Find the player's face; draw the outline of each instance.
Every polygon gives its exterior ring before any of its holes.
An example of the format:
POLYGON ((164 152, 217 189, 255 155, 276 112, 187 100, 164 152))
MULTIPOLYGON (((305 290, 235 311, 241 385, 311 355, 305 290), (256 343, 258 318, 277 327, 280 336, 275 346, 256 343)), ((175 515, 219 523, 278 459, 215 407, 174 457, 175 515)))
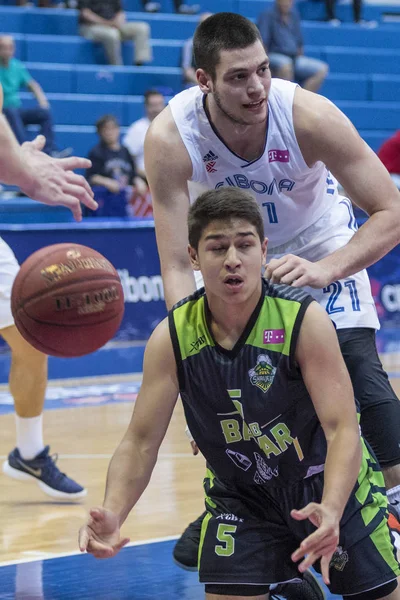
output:
POLYGON ((215 296, 230 304, 242 303, 259 293, 262 268, 265 261, 266 239, 262 244, 255 227, 245 220, 239 219, 235 219, 227 221, 213 221, 204 230, 200 240, 197 252, 192 248, 189 249, 193 268, 202 272, 208 297, 215 296))
POLYGON ((265 122, 267 114, 267 101, 271 83, 271 75, 269 67, 269 61, 261 42, 257 41, 256 43, 244 49, 221 51, 220 60, 217 66, 215 80, 210 83, 215 102, 221 112, 233 122, 245 125, 252 125, 265 122))
POLYGON ((160 114, 165 107, 165 100, 163 94, 155 94, 148 97, 146 104, 146 113, 149 120, 153 121, 158 114, 160 114))

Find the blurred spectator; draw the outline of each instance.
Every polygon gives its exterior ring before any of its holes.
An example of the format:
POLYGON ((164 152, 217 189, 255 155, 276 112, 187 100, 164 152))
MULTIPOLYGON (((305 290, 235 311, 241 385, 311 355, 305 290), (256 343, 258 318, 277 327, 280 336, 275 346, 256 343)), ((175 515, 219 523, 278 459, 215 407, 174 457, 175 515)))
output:
MULTIPOLYGON (((183 82, 186 87, 197 84, 196 71, 196 67, 194 62, 193 49, 193 36, 187 39, 183 47, 182 57, 182 61, 181 65, 183 74, 183 82)), ((199 20, 199 24, 200 24, 213 14, 213 13, 208 12, 201 14, 199 20)))
MULTIPOLYGON (((325 0, 326 12, 326 20, 330 22, 333 25, 340 25, 340 20, 336 18, 335 13, 335 8, 336 0, 325 0)), ((361 21, 361 10, 362 0, 353 0, 353 14, 354 22, 357 23, 361 21)))
POLYGON ((146 116, 134 122, 129 128, 123 140, 123 144, 127 147, 129 151, 134 158, 137 170, 137 174, 146 180, 144 161, 144 142, 146 133, 150 124, 154 119, 165 107, 165 99, 162 93, 156 90, 149 90, 144 93, 145 103, 145 110, 146 116))
POLYGON ((152 60, 152 53, 150 43, 150 28, 148 24, 142 21, 126 22, 126 15, 123 10, 121 0, 79 0, 78 4, 79 16, 79 33, 85 38, 102 44, 109 64, 122 66, 121 41, 133 40, 135 45, 134 63, 139 66, 152 60))
MULTIPOLYGON (((50 5, 50 0, 38 0, 37 5, 39 7, 49 7, 50 5)), ((16 5, 20 6, 24 6, 32 4, 32 2, 30 2, 27 0, 16 0, 16 5)))
POLYGON ((40 133, 46 137, 45 153, 55 156, 68 156, 73 150, 69 149, 57 153, 54 143, 53 123, 49 103, 42 88, 31 76, 23 63, 14 57, 15 51, 15 44, 12 36, 0 36, 0 82, 3 88, 4 98, 3 111, 20 145, 28 139, 26 125, 40 125, 40 133), (39 106, 32 108, 22 108, 19 90, 26 86, 34 94, 39 106))
POLYGON ((299 14, 293 7, 293 0, 276 0, 274 6, 260 15, 258 25, 270 62, 271 70, 274 76, 284 79, 298 81, 304 89, 315 92, 319 89, 327 75, 329 68, 326 63, 303 55, 303 40, 299 14))
POLYGON ((400 189, 400 130, 397 130, 394 135, 387 139, 380 148, 377 153, 380 159, 391 175, 398 188, 400 189))
POLYGON ((130 216, 129 205, 133 191, 143 194, 147 194, 147 187, 141 178, 136 176, 135 166, 129 151, 120 142, 120 129, 117 119, 112 115, 105 115, 96 122, 96 128, 100 141, 89 153, 89 158, 92 162, 92 166, 86 171, 86 178, 93 188, 96 200, 100 205, 94 216, 130 216))
MULTIPOLYGON (((174 4, 175 11, 178 13, 183 14, 193 15, 198 13, 200 9, 200 5, 196 4, 192 5, 185 4, 182 0, 173 0, 174 4)), ((147 12, 152 12, 150 13, 158 12, 161 8, 161 4, 158 2, 154 2, 150 1, 142 0, 143 9, 147 12)))

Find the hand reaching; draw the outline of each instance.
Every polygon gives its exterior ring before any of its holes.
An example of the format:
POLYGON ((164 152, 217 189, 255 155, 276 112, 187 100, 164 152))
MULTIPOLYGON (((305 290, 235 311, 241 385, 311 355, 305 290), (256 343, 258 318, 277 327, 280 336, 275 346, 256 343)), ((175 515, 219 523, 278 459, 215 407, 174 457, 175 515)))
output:
POLYGON ((92 554, 97 558, 110 558, 114 556, 130 541, 129 538, 120 538, 120 534, 118 518, 112 511, 101 507, 90 509, 88 521, 79 531, 79 547, 82 552, 87 552, 92 554))
POLYGON ((310 503, 301 510, 292 510, 291 515, 294 519, 299 520, 309 519, 318 529, 310 535, 301 543, 299 548, 293 553, 291 558, 295 563, 304 557, 298 568, 300 572, 304 572, 319 559, 321 559, 321 571, 325 584, 329 585, 329 567, 331 559, 337 547, 339 540, 339 519, 336 514, 322 503, 310 503))
POLYGON ((84 177, 73 172, 74 169, 90 167, 91 163, 88 159, 76 157, 70 157, 62 159, 55 159, 41 151, 45 143, 44 136, 39 136, 31 142, 25 142, 21 147, 22 159, 26 168, 26 182, 23 181, 20 185, 21 190, 29 197, 49 205, 61 205, 70 209, 78 222, 82 217, 81 203, 93 210, 97 209, 97 204, 93 198, 93 192, 84 177))
POLYGON ((271 259, 267 266, 264 274, 265 278, 271 281, 271 283, 280 283, 297 287, 302 287, 309 286, 315 289, 321 289, 329 285, 332 281, 330 274, 321 267, 318 262, 314 263, 294 255, 289 254, 277 259, 271 259))

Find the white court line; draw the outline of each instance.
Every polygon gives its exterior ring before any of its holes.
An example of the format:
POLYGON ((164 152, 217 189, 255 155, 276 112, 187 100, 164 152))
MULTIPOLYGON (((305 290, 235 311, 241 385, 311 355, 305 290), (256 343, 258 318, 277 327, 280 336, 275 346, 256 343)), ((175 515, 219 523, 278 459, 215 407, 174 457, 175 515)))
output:
MULTIPOLYGON (((77 556, 85 553, 78 551, 63 553, 36 553, 43 555, 30 558, 22 559, 18 559, 11 561, 0 562, 0 568, 10 566, 26 563, 33 562, 40 560, 49 560, 58 558, 62 558, 72 556, 77 556)), ((154 538, 146 540, 134 542, 131 542, 125 546, 127 547, 139 546, 143 545, 159 543, 178 539, 181 535, 176 535, 174 536, 169 536, 158 538, 154 538)))
MULTIPOLYGON (((114 455, 110 453, 111 454, 58 454, 59 459, 110 459, 114 455)), ((163 460, 178 458, 189 458, 193 457, 193 454, 188 452, 189 453, 173 453, 161 454, 158 456, 158 460, 163 460)), ((8 458, 8 455, 0 455, 0 460, 4 460, 8 458)))

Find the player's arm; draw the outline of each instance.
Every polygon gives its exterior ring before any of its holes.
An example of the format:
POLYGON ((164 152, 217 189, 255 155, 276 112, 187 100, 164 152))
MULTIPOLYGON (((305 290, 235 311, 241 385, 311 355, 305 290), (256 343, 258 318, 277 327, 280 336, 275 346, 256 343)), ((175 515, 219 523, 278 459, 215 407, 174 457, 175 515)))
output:
POLYGON ((296 359, 326 437, 328 449, 325 467, 323 502, 330 506, 340 518, 358 476, 361 458, 360 436, 353 390, 350 378, 340 350, 336 332, 329 318, 317 302, 313 302, 307 309, 301 326, 296 353, 296 359))
POLYGON ((143 370, 143 380, 128 429, 111 460, 108 472, 104 507, 117 515, 119 524, 123 523, 132 508, 136 503, 147 486, 157 459, 158 451, 170 421, 177 398, 179 390, 176 372, 176 365, 167 320, 166 318, 154 331, 146 347, 143 370))
POLYGON ((348 372, 343 359, 334 327, 323 309, 314 301, 307 309, 301 327, 296 352, 296 360, 301 370, 302 376, 310 395, 327 441, 327 453, 324 474, 324 489, 321 503, 311 503, 300 510, 292 510, 292 517, 299 520, 308 519, 317 527, 317 531, 304 540, 299 548, 292 556, 293 560, 298 560, 308 554, 299 567, 302 572, 322 556, 321 564, 324 581, 329 583, 329 563, 339 541, 339 524, 347 502, 358 477, 361 461, 361 444, 353 390, 348 372))
POLYGON ((346 245, 317 263, 330 275, 330 281, 349 276, 376 262, 400 242, 400 194, 378 157, 360 137, 355 128, 346 116, 327 99, 298 88, 296 91, 293 111, 296 135, 305 161, 310 166, 319 161, 324 162, 333 175, 337 178, 353 202, 365 211, 370 216, 367 221, 346 245))
POLYGON ((153 122, 146 135, 144 150, 145 158, 145 170, 152 197, 157 243, 160 259, 166 304, 169 309, 178 301, 195 291, 194 275, 190 265, 187 249, 188 245, 188 234, 187 219, 189 204, 188 182, 192 174, 192 168, 191 161, 174 122, 168 106, 153 122))

